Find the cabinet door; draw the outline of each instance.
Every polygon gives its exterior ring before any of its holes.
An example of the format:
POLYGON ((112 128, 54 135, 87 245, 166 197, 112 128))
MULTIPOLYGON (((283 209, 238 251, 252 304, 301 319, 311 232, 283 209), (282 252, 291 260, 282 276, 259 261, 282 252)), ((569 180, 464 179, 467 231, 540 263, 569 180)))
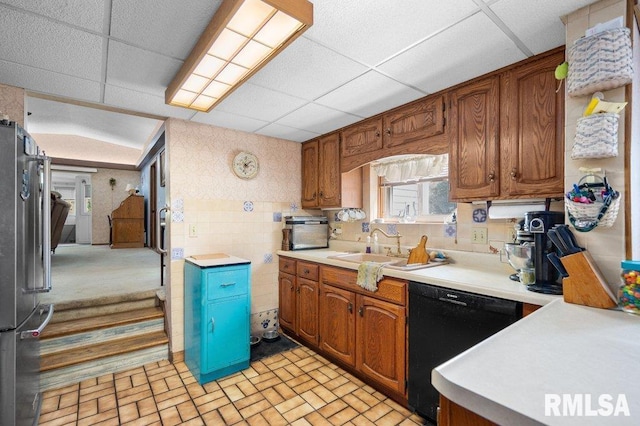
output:
POLYGON ((356 368, 361 372, 377 382, 401 394, 405 394, 406 348, 406 308, 359 294, 357 300, 358 312, 357 319, 356 368))
POLYGON ((224 299, 207 304, 206 313, 203 319, 204 339, 201 356, 202 363, 201 372, 205 374, 249 359, 250 346, 248 342, 250 337, 249 320, 249 306, 248 297, 245 295, 237 297, 224 299))
POLYGON ((382 149, 383 145, 382 136, 382 118, 375 118, 352 125, 341 131, 342 147, 342 157, 348 157, 382 149))
POLYGON ((383 138, 383 145, 385 148, 408 144, 414 142, 426 142, 430 137, 442 134, 444 133, 444 96, 440 95, 432 98, 421 99, 406 106, 384 115, 383 122, 384 133, 383 138))
POLYGON ((338 132, 318 139, 319 147, 318 179, 319 199, 319 207, 341 207, 341 184, 340 161, 340 141, 338 132))
POLYGON ((355 293, 323 284, 322 283, 320 297, 320 318, 322 318, 320 325, 320 348, 332 356, 351 366, 355 366, 355 293))
POLYGON ((496 198, 499 194, 499 150, 498 146, 499 130, 499 77, 495 76, 462 87, 453 91, 451 95, 451 136, 449 155, 449 165, 450 199, 459 201, 478 199, 496 198))
POLYGON ((302 144, 302 161, 301 165, 302 179, 302 201, 301 199, 302 208, 307 208, 318 207, 319 203, 318 192, 318 174, 319 158, 318 139, 302 144))
POLYGON ((295 332, 296 301, 295 284, 296 277, 294 275, 281 272, 279 274, 279 310, 278 310, 280 326, 287 329, 292 332, 295 332))
POLYGON ((297 334, 299 338, 308 342, 314 345, 318 345, 318 283, 304 278, 297 277, 297 334))
POLYGON ((502 77, 501 96, 501 148, 503 157, 501 178, 503 195, 514 196, 535 196, 539 197, 562 196, 564 188, 564 90, 556 91, 558 84, 554 74, 556 66, 564 61, 564 53, 561 51, 509 71, 502 77))

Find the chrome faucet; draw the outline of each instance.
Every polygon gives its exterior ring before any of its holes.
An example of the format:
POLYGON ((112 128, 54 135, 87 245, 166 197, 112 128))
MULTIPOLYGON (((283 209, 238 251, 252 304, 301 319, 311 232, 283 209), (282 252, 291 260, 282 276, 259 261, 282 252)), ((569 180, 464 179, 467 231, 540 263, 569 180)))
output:
POLYGON ((373 228, 375 229, 371 230, 369 236, 372 237, 377 232, 378 232, 384 235, 385 237, 390 238, 396 238, 397 244, 397 246, 396 253, 392 253, 389 251, 388 255, 393 256, 402 257, 403 255, 401 251, 400 241, 401 235, 399 234, 391 235, 379 228, 373 228))

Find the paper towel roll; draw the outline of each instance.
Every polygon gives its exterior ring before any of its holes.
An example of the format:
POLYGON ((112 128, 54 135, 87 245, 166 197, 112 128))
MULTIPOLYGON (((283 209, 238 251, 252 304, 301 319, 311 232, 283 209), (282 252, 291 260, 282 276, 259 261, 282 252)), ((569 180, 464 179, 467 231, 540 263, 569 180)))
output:
POLYGON ((524 213, 532 211, 541 211, 545 210, 545 202, 540 203, 523 204, 505 205, 491 205, 488 212, 489 219, 501 219, 516 218, 520 219, 524 218, 524 213))

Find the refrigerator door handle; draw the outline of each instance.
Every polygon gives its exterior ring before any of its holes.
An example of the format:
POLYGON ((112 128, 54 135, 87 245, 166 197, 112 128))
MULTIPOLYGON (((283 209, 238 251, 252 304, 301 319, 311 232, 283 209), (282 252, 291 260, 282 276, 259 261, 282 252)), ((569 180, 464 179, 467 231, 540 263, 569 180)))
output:
POLYGON ((42 163, 43 169, 42 204, 42 235, 43 277, 43 286, 34 288, 34 292, 39 293, 49 292, 52 288, 51 277, 51 202, 50 198, 51 190, 51 158, 44 155, 38 155, 37 160, 42 163))
POLYGON ((49 304, 47 305, 43 305, 41 309, 41 314, 48 310, 47 316, 37 329, 28 330, 20 332, 20 339, 23 340, 23 339, 38 338, 42 332, 46 327, 52 318, 54 313, 54 304, 49 304))

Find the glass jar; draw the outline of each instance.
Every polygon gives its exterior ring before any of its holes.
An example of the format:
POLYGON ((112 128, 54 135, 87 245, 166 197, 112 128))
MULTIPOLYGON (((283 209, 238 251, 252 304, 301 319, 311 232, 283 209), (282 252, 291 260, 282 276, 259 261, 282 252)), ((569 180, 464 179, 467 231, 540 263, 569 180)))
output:
POLYGON ((621 274, 621 285, 618 296, 619 296, 619 306, 626 312, 640 314, 640 261, 626 260, 621 262, 622 273, 621 274))

